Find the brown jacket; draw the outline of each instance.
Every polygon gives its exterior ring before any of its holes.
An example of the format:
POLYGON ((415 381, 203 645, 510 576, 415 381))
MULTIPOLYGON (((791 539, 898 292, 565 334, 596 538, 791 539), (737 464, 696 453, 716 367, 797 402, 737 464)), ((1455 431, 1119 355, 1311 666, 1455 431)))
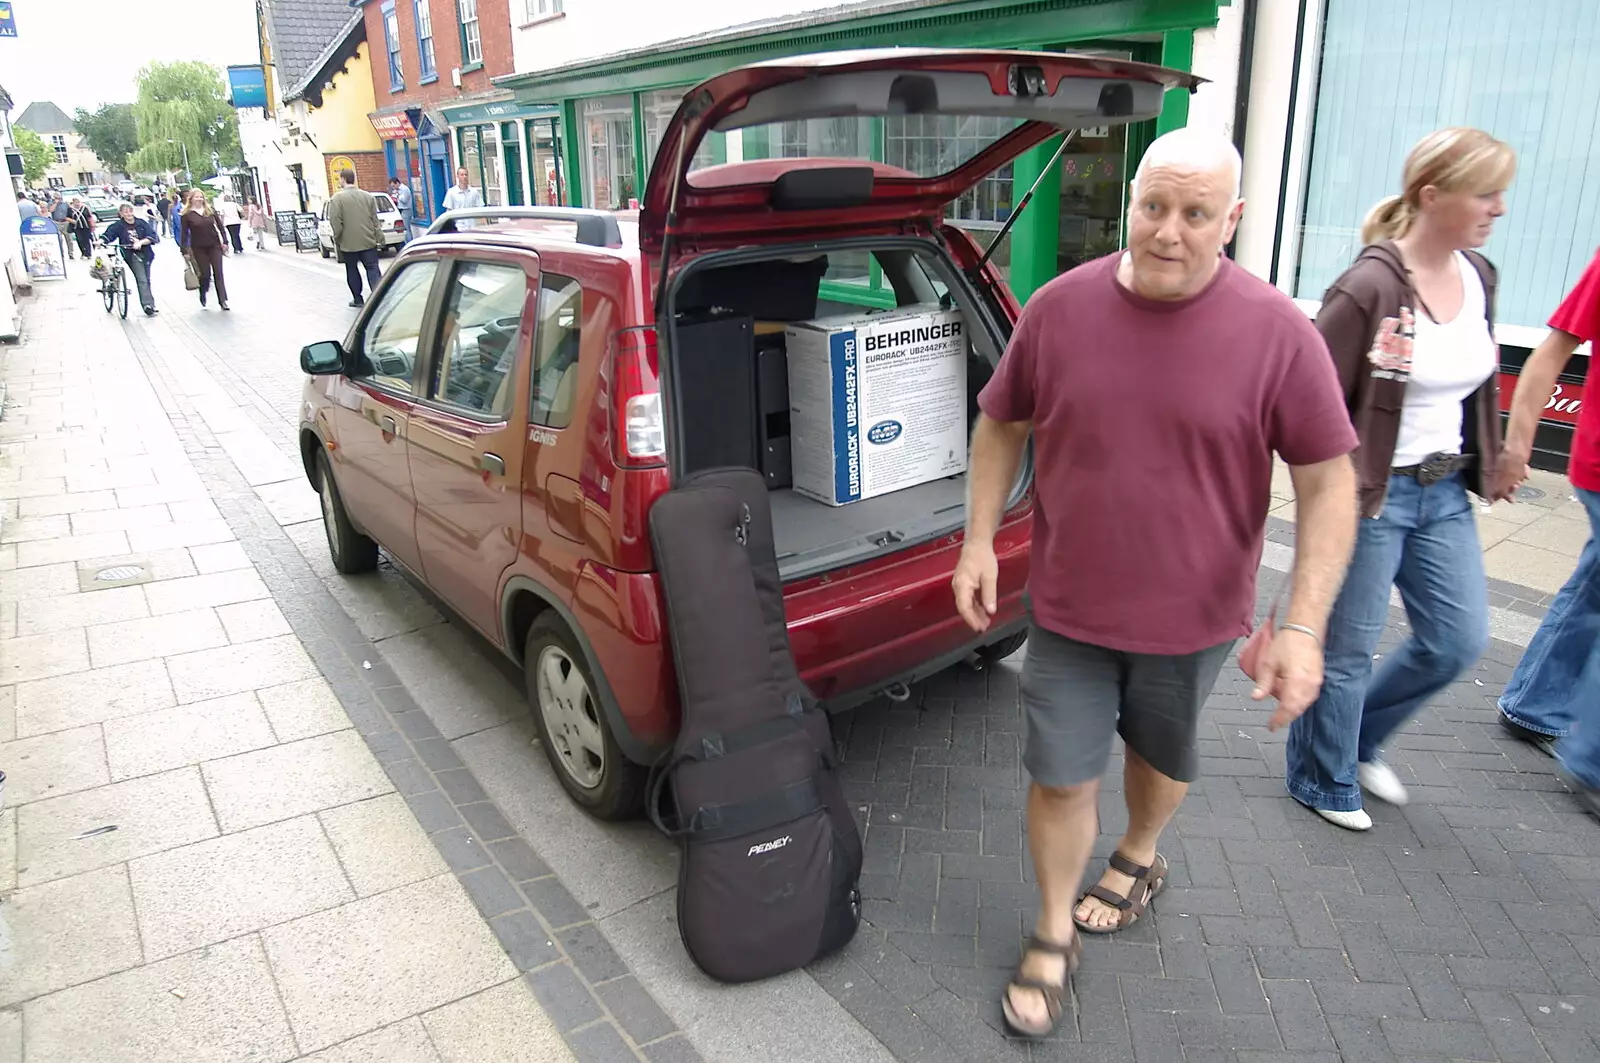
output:
MULTIPOLYGON (((1378 517, 1384 506, 1410 370, 1416 295, 1399 251, 1392 241, 1384 240, 1365 248, 1354 263, 1327 289, 1315 324, 1332 354, 1360 445, 1352 456, 1357 468, 1362 516, 1378 517)), ((1475 466, 1465 474, 1474 492, 1487 499, 1502 443, 1496 372, 1463 402, 1463 453, 1475 456, 1475 466)), ((1498 272, 1481 254, 1468 250, 1465 254, 1481 278, 1486 296, 1486 315, 1492 331, 1498 272)))

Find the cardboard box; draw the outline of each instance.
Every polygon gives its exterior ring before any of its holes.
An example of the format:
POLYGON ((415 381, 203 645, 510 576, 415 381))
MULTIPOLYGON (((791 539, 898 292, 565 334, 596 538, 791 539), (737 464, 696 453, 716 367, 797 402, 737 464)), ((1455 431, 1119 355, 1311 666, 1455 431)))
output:
POLYGON ((913 306, 887 313, 853 315, 793 323, 786 329, 794 490, 829 505, 839 506, 965 472, 967 455, 967 334, 962 313, 933 306, 913 306))

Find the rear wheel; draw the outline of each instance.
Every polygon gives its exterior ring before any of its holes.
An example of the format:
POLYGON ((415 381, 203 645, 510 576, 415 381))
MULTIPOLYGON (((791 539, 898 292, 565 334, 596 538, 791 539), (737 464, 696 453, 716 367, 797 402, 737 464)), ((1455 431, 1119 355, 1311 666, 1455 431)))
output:
POLYGON ((646 774, 643 768, 628 761, 618 746, 599 701, 587 661, 560 619, 548 611, 533 621, 525 645, 524 664, 528 696, 531 703, 541 743, 559 781, 573 801, 598 818, 608 821, 634 817, 642 806, 646 774))
POLYGON ((117 296, 118 307, 121 318, 126 319, 128 315, 129 303, 129 290, 125 271, 118 275, 117 296))
POLYGON ((378 558, 378 543, 356 530, 350 521, 332 475, 331 464, 325 452, 318 450, 318 488, 325 532, 335 570, 343 574, 357 574, 375 570, 378 558))
POLYGON ((109 314, 113 312, 115 300, 115 278, 109 275, 102 283, 102 288, 101 290, 106 311, 109 314))

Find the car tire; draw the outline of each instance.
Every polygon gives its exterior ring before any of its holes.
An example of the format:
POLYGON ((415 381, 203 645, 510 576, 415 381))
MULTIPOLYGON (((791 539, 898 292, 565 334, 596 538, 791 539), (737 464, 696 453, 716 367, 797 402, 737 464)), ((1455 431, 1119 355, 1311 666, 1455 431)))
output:
POLYGON ((986 670, 1020 650, 1027 640, 1028 632, 1024 630, 1012 634, 998 641, 979 648, 975 654, 975 664, 978 670, 986 670))
POLYGON ((618 746, 598 697, 597 689, 586 658, 563 622, 552 611, 535 618, 525 641, 524 664, 527 692, 541 744, 559 783, 575 803, 599 820, 622 820, 636 817, 642 809, 647 774, 644 768, 629 761, 618 746))
POLYGON ((325 452, 318 450, 318 490, 327 541, 335 570, 342 574, 358 574, 372 571, 377 567, 379 547, 374 540, 356 530, 349 518, 333 476, 330 462, 325 452))

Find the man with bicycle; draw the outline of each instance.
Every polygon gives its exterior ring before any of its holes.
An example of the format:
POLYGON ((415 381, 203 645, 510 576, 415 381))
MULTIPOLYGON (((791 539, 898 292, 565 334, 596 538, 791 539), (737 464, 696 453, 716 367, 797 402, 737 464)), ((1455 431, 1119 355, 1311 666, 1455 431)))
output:
POLYGON ((146 316, 157 315, 150 284, 149 270, 154 258, 153 245, 159 242, 159 237, 147 220, 137 218, 132 204, 125 202, 120 206, 118 219, 109 224, 101 238, 102 243, 117 246, 135 279, 141 305, 146 316))

